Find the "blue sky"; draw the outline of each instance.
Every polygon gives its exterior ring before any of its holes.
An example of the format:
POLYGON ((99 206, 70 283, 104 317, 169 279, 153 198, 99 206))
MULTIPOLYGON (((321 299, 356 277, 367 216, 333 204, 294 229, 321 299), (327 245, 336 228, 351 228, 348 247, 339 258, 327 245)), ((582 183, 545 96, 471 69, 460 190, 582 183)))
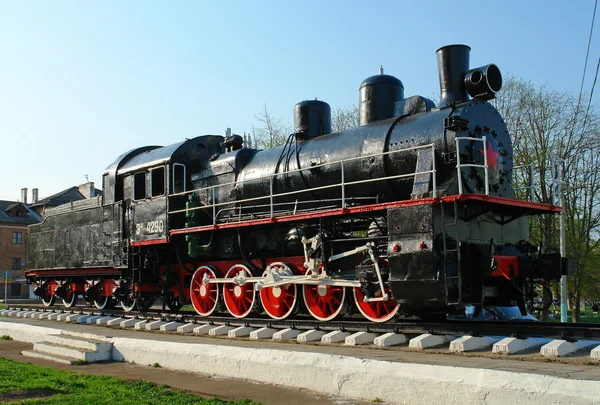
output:
MULTIPOLYGON (((222 134, 227 126, 240 134, 257 124, 255 116, 266 102, 274 115, 291 122, 294 103, 316 97, 330 103, 333 108, 357 104, 358 87, 363 79, 376 73, 380 64, 404 82, 406 96, 438 97, 439 89, 435 52, 439 47, 457 42, 471 46, 471 67, 495 62, 504 74, 512 74, 559 91, 578 93, 594 4, 592 0, 577 1, 577 7, 564 1, 427 2, 377 1, 291 1, 14 1, 0 0, 0 199, 18 200, 21 187, 39 188, 40 198, 85 181, 85 174, 100 187, 101 172, 122 152, 141 145, 165 145, 201 134, 222 134)), ((599 26, 593 36, 585 90, 590 90, 600 51, 599 26)))

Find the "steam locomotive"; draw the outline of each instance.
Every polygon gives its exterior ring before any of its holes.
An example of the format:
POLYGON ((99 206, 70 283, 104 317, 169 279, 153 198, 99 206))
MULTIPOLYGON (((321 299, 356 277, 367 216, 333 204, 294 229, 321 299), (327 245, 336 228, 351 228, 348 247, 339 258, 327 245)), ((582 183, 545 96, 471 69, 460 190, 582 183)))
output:
POLYGON ((437 50, 441 96, 438 104, 421 96, 405 97, 402 81, 381 71, 360 84, 360 126, 332 134, 330 105, 320 100, 302 101, 294 107, 294 131, 283 146, 262 150, 247 147, 242 136, 203 135, 168 146, 143 146, 120 155, 103 173, 103 196, 50 209, 43 223, 29 227, 29 271, 25 274, 46 306, 60 299, 66 307, 73 307, 80 295, 101 310, 119 304, 127 311, 148 309, 159 296, 172 311, 190 303, 201 317, 224 312, 237 319, 260 313, 278 320, 306 312, 321 322, 356 313, 373 322, 387 322, 402 314, 432 317, 463 309, 467 305, 517 305, 525 312, 525 302, 533 298, 535 282, 559 279, 563 263, 557 254, 544 254, 529 242, 528 217, 558 212, 558 207, 516 199, 512 185, 513 153, 508 130, 498 111, 488 102, 502 86, 502 75, 495 64, 469 69, 470 47, 452 44, 437 50))

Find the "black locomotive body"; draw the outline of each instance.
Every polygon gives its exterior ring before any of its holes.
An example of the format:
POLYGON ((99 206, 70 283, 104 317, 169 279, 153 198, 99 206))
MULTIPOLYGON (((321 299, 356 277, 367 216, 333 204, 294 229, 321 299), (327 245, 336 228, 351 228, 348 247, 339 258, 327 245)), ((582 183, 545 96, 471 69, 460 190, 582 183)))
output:
POLYGON ((469 48, 460 44, 438 49, 441 95, 440 104, 419 96, 405 98, 403 85, 396 77, 380 74, 366 79, 360 86, 360 126, 332 134, 329 105, 318 100, 301 102, 294 109, 295 130, 284 145, 263 151, 245 147, 242 136, 201 136, 165 147, 151 146, 135 149, 120 156, 103 174, 103 198, 60 206, 50 212, 42 224, 30 226, 29 280, 37 285, 36 292, 48 306, 58 297, 71 307, 80 293, 101 309, 120 301, 124 309, 146 308, 159 296, 173 310, 190 301, 200 315, 208 316, 224 308, 237 319, 261 311, 279 320, 303 311, 324 322, 354 311, 377 323, 391 320, 400 312, 427 317, 461 309, 467 304, 519 305, 523 312, 535 282, 560 278, 560 258, 541 254, 529 241, 527 216, 558 212, 557 207, 517 200, 511 184, 513 167, 511 142, 505 123, 495 108, 487 102, 501 88, 501 75, 495 64, 469 70, 469 48))

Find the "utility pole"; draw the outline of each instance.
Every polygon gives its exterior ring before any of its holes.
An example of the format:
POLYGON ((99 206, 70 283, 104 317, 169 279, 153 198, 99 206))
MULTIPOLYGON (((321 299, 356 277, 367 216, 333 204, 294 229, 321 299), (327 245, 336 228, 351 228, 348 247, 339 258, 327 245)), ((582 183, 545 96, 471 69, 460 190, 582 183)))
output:
POLYGON ((4 273, 4 282, 5 286, 4 297, 4 303, 7 304, 8 302, 8 293, 9 275, 9 270, 5 270, 4 273))
MULTIPOLYGON (((561 270, 565 271, 562 268, 563 258, 566 258, 566 232, 564 206, 565 206, 564 196, 562 160, 558 159, 556 160, 552 159, 553 177, 553 194, 552 192, 553 205, 557 200, 558 204, 561 208, 560 217, 560 244, 561 270)), ((565 274, 561 275, 560 288, 560 296, 561 322, 564 323, 568 322, 567 289, 567 278, 565 274)))

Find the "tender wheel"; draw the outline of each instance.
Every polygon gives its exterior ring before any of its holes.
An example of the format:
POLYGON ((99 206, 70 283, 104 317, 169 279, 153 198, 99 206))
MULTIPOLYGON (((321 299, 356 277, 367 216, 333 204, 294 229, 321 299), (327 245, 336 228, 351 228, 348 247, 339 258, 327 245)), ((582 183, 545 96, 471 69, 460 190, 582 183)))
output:
POLYGON ((115 284, 113 280, 107 279, 97 284, 98 292, 98 298, 92 301, 94 305, 97 309, 101 310, 113 308, 115 305, 115 301, 111 294, 114 288, 115 284))
MULTIPOLYGON (((353 289, 354 300, 358 309, 363 316, 373 322, 382 323, 390 320, 396 315, 399 309, 399 304, 390 298, 386 301, 366 302, 364 301, 365 295, 359 286, 353 289)), ((384 259, 379 262, 380 267, 389 267, 389 264, 384 259)), ((372 298, 382 297, 382 292, 380 288, 372 298)), ((390 297, 390 291, 388 287, 385 288, 386 292, 390 297)), ((371 263, 371 259, 364 262, 365 264, 371 263)))
POLYGON ((42 303, 45 307, 49 307, 54 305, 57 297, 53 295, 53 291, 56 289, 57 285, 56 281, 51 280, 36 289, 36 294, 40 295, 44 294, 41 297, 42 303), (37 291, 43 291, 41 294, 37 291))
MULTIPOLYGON (((226 308, 235 318, 242 318, 248 315, 254 309, 255 301, 255 293, 253 284, 247 282, 241 285, 232 282, 223 284, 223 295, 226 308)), ((226 278, 232 278, 238 276, 247 277, 251 277, 252 275, 248 267, 241 264, 236 264, 230 268, 226 275, 226 278)))
POLYGON ((114 307, 114 300, 109 296, 102 296, 95 300, 93 302, 94 306, 98 309, 100 310, 109 309, 114 307))
POLYGON ((42 302, 42 303, 45 307, 49 307, 54 305, 55 303, 56 297, 53 295, 48 295, 44 298, 41 298, 42 302))
POLYGON ((217 270, 211 266, 201 266, 196 271, 192 277, 190 289, 190 295, 192 304, 197 313, 202 316, 209 316, 217 309, 219 300, 219 284, 203 284, 202 280, 204 279, 205 275, 209 278, 216 278, 216 274, 217 270))
POLYGON ((137 305, 139 310, 141 311, 145 311, 151 308, 155 301, 155 297, 151 296, 143 296, 138 299, 137 300, 137 305))
POLYGON ((64 307, 68 308, 72 308, 76 306, 79 293, 76 290, 76 285, 74 284, 68 284, 66 288, 67 290, 67 296, 64 300, 63 298, 62 300, 64 307))
POLYGON ((183 307, 184 303, 183 299, 181 297, 177 296, 177 298, 174 294, 170 294, 166 296, 165 301, 166 304, 170 311, 178 311, 183 307))
POLYGON ((125 300, 121 300, 120 303, 122 307, 125 312, 130 312, 136 308, 137 303, 137 299, 128 296, 125 300))
POLYGON ((339 287, 324 285, 303 285, 303 296, 306 307, 311 315, 318 320, 323 321, 330 321, 343 313, 346 291, 345 287, 339 287))
MULTIPOLYGON (((268 315, 274 319, 285 319, 295 311, 297 300, 297 290, 295 284, 287 284, 282 286, 270 287, 265 287, 260 290, 260 297, 263 308, 268 315)), ((267 277, 270 271, 281 276, 292 276, 293 272, 285 263, 277 262, 271 264, 263 274, 263 277, 267 277)))

